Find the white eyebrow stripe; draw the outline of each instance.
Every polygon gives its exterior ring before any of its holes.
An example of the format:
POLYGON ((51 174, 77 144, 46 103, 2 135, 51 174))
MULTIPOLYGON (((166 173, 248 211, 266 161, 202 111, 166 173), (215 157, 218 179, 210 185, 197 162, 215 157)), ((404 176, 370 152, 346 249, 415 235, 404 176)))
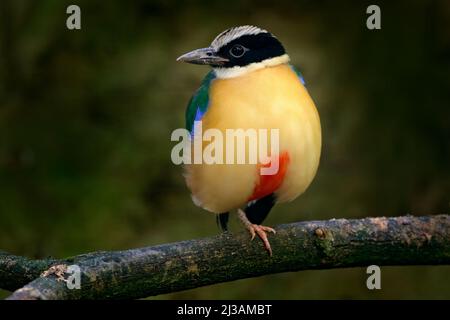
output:
POLYGON ((211 46, 215 51, 219 50, 223 46, 236 39, 244 35, 255 35, 261 33, 269 33, 265 30, 254 26, 248 25, 244 25, 246 26, 234 27, 226 30, 221 33, 212 41, 211 46))

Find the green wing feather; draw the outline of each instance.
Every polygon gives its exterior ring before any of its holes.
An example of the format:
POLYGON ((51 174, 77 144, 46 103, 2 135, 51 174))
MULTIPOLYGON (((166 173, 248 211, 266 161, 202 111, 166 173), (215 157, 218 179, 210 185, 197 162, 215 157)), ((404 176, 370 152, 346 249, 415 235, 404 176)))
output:
POLYGON ((186 129, 192 132, 194 121, 199 121, 207 110, 209 103, 209 92, 211 81, 215 79, 215 75, 213 71, 210 71, 203 80, 199 89, 195 93, 190 100, 186 112, 186 129))

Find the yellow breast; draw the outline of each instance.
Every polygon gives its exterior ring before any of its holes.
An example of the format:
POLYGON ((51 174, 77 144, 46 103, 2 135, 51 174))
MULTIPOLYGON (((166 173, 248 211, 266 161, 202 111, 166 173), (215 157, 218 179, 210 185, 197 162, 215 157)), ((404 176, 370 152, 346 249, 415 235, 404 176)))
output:
MULTIPOLYGON (((321 132, 319 116, 312 100, 296 74, 288 65, 284 64, 257 70, 235 78, 225 79, 217 79, 212 82, 209 94, 209 107, 202 120, 203 131, 212 128, 218 129, 225 134, 225 129, 279 129, 279 152, 288 152, 290 161, 284 180, 276 194, 279 202, 290 201, 304 192, 314 178, 319 162, 321 147, 321 132)), ((185 166, 187 183, 197 204, 212 212, 219 213, 238 208, 246 204, 259 180, 259 170, 256 164, 194 164, 185 166)))

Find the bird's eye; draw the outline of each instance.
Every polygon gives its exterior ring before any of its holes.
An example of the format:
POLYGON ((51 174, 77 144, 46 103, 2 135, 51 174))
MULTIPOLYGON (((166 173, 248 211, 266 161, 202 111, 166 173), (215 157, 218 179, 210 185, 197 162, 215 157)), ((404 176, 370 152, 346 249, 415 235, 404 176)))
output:
POLYGON ((230 52, 231 56, 233 56, 235 58, 239 58, 243 56, 246 52, 248 49, 247 50, 244 46, 237 44, 232 47, 229 52, 230 52))

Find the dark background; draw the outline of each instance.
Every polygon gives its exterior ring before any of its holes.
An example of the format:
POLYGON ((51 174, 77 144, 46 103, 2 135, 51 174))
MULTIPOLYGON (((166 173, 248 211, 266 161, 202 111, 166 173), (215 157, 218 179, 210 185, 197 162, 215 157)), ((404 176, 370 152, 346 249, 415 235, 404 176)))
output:
MULTIPOLYGON (((99 250, 117 250, 209 236, 217 234, 214 216, 193 205, 183 180, 181 168, 173 165, 170 159, 172 130, 183 126, 185 105, 209 68, 174 62, 177 56, 192 49, 207 46, 218 33, 231 26, 254 24, 273 32, 283 42, 293 62, 302 72, 321 116, 323 131, 323 154, 317 177, 307 192, 293 203, 277 206, 267 220, 268 226, 302 220, 378 216, 438 214, 450 212, 450 1, 343 2, 333 1, 185 1, 34 1, 0 0, 0 250, 31 257, 61 257, 99 250), (82 9, 82 31, 66 30, 66 6, 77 3, 82 9), (371 31, 366 28, 366 7, 374 3, 381 6, 382 30, 371 31)), ((382 267, 382 290, 370 291, 365 287, 366 275, 364 268, 290 273, 245 280, 161 296, 167 298, 450 298, 450 267, 382 267)), ((232 230, 239 231, 243 228, 233 219, 232 230)))

